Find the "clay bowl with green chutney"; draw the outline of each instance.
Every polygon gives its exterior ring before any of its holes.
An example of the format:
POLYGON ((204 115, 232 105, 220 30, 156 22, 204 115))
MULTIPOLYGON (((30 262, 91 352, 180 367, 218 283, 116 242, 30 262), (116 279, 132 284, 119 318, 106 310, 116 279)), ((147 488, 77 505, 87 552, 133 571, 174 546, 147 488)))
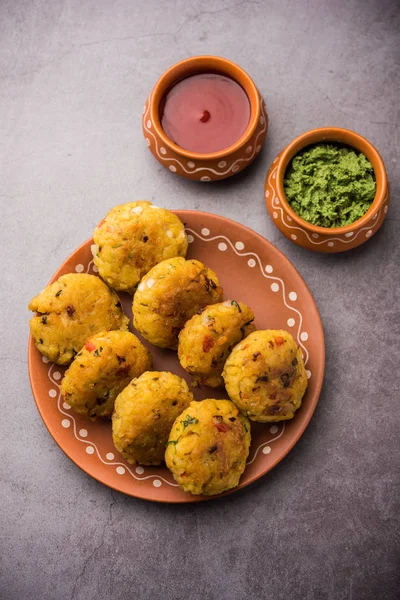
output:
POLYGON ((385 166, 379 153, 370 142, 355 132, 341 128, 326 127, 311 130, 294 139, 276 158, 269 169, 265 183, 265 200, 270 217, 281 232, 294 243, 314 251, 329 253, 341 252, 357 247, 372 237, 381 226, 388 210, 389 200, 389 189, 385 166))

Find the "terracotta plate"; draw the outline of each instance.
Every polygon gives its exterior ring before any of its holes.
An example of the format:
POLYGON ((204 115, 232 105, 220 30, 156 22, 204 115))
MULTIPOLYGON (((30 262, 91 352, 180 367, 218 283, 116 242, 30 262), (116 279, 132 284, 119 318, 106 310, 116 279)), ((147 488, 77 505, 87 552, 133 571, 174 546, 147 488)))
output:
MULTIPOLYGON (((186 226, 189 242, 188 258, 199 259, 216 272, 224 289, 224 298, 243 301, 254 310, 258 329, 281 328, 290 331, 303 350, 309 382, 302 406, 291 421, 275 424, 252 424, 252 443, 246 469, 237 489, 246 486, 272 469, 290 450, 304 431, 316 407, 323 380, 325 355, 323 330, 316 305, 304 281, 289 261, 267 240, 244 226, 219 216, 195 211, 175 211, 186 226)), ((180 490, 165 467, 152 467, 130 466, 113 447, 110 422, 93 422, 74 413, 60 398, 60 383, 65 369, 49 362, 38 352, 31 338, 29 344, 29 371, 33 393, 39 411, 51 435, 68 457, 87 473, 106 485, 132 496, 155 501, 180 503, 204 500, 204 496, 193 496, 180 490)), ((52 281, 69 272, 94 272, 90 247, 93 240, 88 240, 71 255, 53 276, 52 281)), ((152 352, 155 369, 171 371, 190 380, 178 363, 176 352, 155 348, 141 338, 152 352)), ((193 390, 197 400, 209 397, 227 397, 225 392, 204 388, 193 390)), ((125 294, 120 295, 125 312, 131 316, 131 298, 125 294)))

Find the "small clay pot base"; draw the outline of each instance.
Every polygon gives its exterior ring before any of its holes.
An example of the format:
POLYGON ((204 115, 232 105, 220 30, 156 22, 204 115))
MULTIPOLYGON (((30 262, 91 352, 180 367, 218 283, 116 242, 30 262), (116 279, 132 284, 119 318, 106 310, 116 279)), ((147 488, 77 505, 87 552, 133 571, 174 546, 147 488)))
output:
MULTIPOLYGON (((198 259, 216 272, 224 289, 224 298, 245 302, 254 310, 258 329, 285 329, 291 333, 302 349, 309 379, 302 406, 291 421, 261 425, 252 423, 252 442, 246 468, 237 487, 225 494, 233 492, 248 485, 269 471, 287 454, 303 433, 315 409, 322 385, 325 359, 323 330, 317 308, 310 292, 300 275, 286 257, 264 238, 246 227, 217 215, 193 211, 174 211, 185 224, 189 241, 188 258, 198 259)), ((183 492, 177 485, 166 467, 146 467, 129 465, 114 447, 111 434, 111 423, 100 420, 93 422, 75 413, 61 400, 60 385, 65 369, 50 362, 41 355, 30 337, 28 363, 32 390, 40 414, 52 437, 69 458, 86 473, 108 486, 131 496, 159 502, 183 503, 200 501, 214 497, 196 496, 183 492)), ((96 274, 90 248, 93 240, 88 240, 67 259, 50 280, 54 281, 64 274, 72 272, 96 274)), ((131 326, 132 330, 152 352, 154 369, 174 372, 190 383, 190 377, 180 366, 175 352, 154 347, 141 337, 131 326)), ((227 398, 226 392, 205 388, 193 388, 195 399, 227 398)), ((127 315, 131 317, 131 296, 120 294, 121 302, 127 315)))

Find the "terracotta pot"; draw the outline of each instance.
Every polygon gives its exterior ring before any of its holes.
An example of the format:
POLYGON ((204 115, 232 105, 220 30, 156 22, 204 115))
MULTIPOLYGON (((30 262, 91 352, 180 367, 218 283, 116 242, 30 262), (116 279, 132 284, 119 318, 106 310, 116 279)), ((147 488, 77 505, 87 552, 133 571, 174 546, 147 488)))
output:
POLYGON ((186 59, 176 64, 167 70, 157 82, 145 104, 142 120, 143 131, 147 145, 157 160, 172 172, 192 180, 208 182, 226 178, 239 172, 249 165, 256 157, 260 151, 267 135, 268 120, 265 103, 250 76, 236 64, 223 58, 212 56, 199 56, 186 59), (221 151, 208 154, 201 154, 188 151, 178 146, 167 137, 161 126, 160 119, 160 104, 165 95, 174 83, 184 78, 202 72, 210 72, 222 74, 234 80, 242 86, 248 97, 251 109, 250 121, 244 134, 235 144, 221 151))
POLYGON ((265 184, 265 199, 268 211, 275 224, 282 233, 296 244, 315 251, 329 253, 342 252, 357 247, 372 237, 381 226, 388 210, 389 200, 389 188, 384 164, 376 148, 363 137, 352 131, 340 128, 327 127, 312 130, 303 134, 290 143, 278 156, 273 162, 268 172, 265 184), (345 144, 354 148, 365 155, 371 163, 374 169, 376 178, 376 192, 374 200, 371 206, 363 216, 352 224, 336 228, 328 228, 312 225, 296 214, 289 205, 285 195, 283 183, 286 170, 293 157, 307 146, 320 142, 333 142, 345 144))

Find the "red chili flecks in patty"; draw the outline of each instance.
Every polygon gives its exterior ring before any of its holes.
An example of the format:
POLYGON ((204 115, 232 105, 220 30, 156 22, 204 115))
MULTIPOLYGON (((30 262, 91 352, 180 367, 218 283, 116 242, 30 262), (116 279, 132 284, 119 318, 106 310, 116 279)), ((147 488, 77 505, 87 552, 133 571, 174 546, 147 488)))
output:
POLYGON ((229 429, 229 426, 221 420, 223 419, 221 418, 217 418, 221 416, 214 416, 213 418, 213 422, 218 431, 226 433, 229 429))
POLYGON ((214 345, 214 341, 212 337, 210 336, 205 336, 203 339, 203 343, 202 348, 203 346, 203 352, 207 353, 214 345))
POLYGON ((274 339, 274 340, 276 344, 278 347, 284 344, 285 342, 284 338, 282 337, 277 337, 275 338, 274 339))
POLYGON ((105 223, 105 219, 102 219, 97 226, 97 228, 99 228, 105 223))
POLYGON ((90 352, 96 349, 96 347, 89 339, 85 344, 85 349, 89 351, 90 352))

